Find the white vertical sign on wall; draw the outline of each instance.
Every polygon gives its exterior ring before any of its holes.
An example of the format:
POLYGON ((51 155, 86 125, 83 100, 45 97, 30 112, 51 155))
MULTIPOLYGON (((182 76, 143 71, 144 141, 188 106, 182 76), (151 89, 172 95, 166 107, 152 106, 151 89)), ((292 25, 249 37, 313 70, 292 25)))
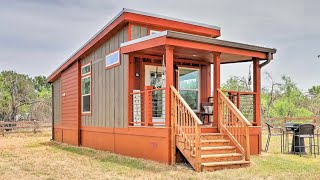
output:
MULTIPOLYGON (((133 120, 134 124, 132 125, 137 126, 141 126, 141 111, 142 111, 141 106, 141 94, 133 94, 133 120), (136 123, 136 122, 140 122, 140 123, 136 123)), ((139 90, 133 90, 133 93, 137 93, 141 91, 139 90)))

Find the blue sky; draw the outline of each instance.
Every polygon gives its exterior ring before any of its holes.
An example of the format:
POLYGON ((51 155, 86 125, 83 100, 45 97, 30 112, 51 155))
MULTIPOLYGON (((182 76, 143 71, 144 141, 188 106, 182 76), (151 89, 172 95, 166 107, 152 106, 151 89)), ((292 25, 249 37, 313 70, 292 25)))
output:
MULTIPOLYGON (((0 71, 10 69, 33 76, 38 75, 48 75, 97 32, 124 7, 158 14, 220 26, 222 34, 221 39, 229 40, 275 48, 278 50, 273 62, 263 69, 271 74, 276 81, 280 81, 281 75, 285 74, 292 77, 299 87, 305 90, 313 85, 320 84, 320 58, 316 58, 320 53, 320 20, 319 1, 313 0, 275 0, 263 1, 253 0, 235 1, 227 0, 221 1, 211 0, 183 1, 162 0, 158 1, 148 0, 144 1, 140 0, 133 1, 129 0, 94 0, 90 1, 78 0, 55 0, 45 1, 37 0, 19 1, 15 0, 7 1, 1 1, 0 12, 0 71)), ((234 75, 241 76, 248 76, 249 63, 242 64, 222 65, 222 83, 229 77, 234 75)), ((269 81, 263 76, 263 86, 269 86, 269 81)))

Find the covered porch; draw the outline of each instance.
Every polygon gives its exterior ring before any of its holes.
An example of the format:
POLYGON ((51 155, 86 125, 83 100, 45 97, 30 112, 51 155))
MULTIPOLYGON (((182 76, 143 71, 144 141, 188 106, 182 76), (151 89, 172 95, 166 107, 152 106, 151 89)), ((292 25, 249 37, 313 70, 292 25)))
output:
POLYGON ((129 117, 128 126, 160 126, 171 127, 170 109, 172 105, 170 102, 170 86, 174 87, 184 99, 193 111, 198 115, 202 112, 204 112, 203 105, 211 100, 213 104, 213 117, 207 116, 205 122, 213 127, 218 127, 218 117, 219 113, 218 104, 218 90, 220 86, 221 65, 230 63, 253 62, 253 92, 234 92, 236 91, 225 92, 229 98, 250 122, 254 126, 260 126, 260 60, 271 60, 274 49, 260 47, 232 42, 172 31, 165 31, 151 35, 127 42, 121 45, 121 54, 128 54, 130 63, 129 68, 129 117))
POLYGON ((225 163, 236 167, 246 166, 250 161, 250 154, 261 154, 261 119, 260 115, 261 67, 272 59, 275 49, 266 48, 189 34, 171 31, 164 31, 121 44, 121 53, 129 55, 129 63, 128 74, 129 78, 128 93, 128 127, 139 127, 168 128, 171 135, 170 144, 171 164, 176 163, 178 149, 194 168, 198 171, 209 169, 223 168, 223 163, 216 166, 216 159, 202 159, 206 157, 221 157, 228 156, 225 163), (253 62, 253 92, 220 91, 221 64, 248 62, 253 62), (199 119, 204 110, 203 104, 209 104, 211 99, 211 110, 206 109, 207 118, 206 125, 199 119), (241 161, 231 162, 234 155, 227 152, 236 152, 241 161), (260 63, 263 59, 267 62, 260 63))

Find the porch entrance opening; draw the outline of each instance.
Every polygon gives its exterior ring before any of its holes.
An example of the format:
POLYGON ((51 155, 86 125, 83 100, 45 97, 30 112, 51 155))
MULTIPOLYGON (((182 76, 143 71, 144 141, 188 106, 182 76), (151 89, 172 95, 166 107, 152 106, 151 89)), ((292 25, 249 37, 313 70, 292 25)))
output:
MULTIPOLYGON (((151 95, 152 97, 152 121, 155 125, 158 124, 163 125, 165 122, 165 90, 160 90, 156 91, 153 91, 151 95)), ((156 89, 159 88, 165 88, 165 78, 164 69, 160 66, 149 65, 145 65, 145 86, 151 86, 156 89)))

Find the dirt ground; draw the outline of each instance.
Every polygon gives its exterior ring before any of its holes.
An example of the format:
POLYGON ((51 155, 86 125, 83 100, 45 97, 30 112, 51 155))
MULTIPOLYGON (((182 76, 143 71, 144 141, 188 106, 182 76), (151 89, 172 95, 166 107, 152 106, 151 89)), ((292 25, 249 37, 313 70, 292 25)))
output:
POLYGON ((280 154, 279 150, 279 139, 271 139, 270 153, 264 153, 260 156, 251 156, 252 162, 250 167, 246 168, 230 170, 224 170, 213 172, 204 172, 198 173, 193 170, 186 164, 180 164, 173 166, 169 166, 150 161, 140 159, 125 157, 107 152, 94 150, 87 148, 70 146, 63 144, 50 142, 51 135, 49 131, 36 134, 29 133, 9 134, 4 137, 0 136, 0 180, 5 179, 256 179, 320 179, 320 156, 317 158, 306 156, 301 157, 294 155, 280 154))

